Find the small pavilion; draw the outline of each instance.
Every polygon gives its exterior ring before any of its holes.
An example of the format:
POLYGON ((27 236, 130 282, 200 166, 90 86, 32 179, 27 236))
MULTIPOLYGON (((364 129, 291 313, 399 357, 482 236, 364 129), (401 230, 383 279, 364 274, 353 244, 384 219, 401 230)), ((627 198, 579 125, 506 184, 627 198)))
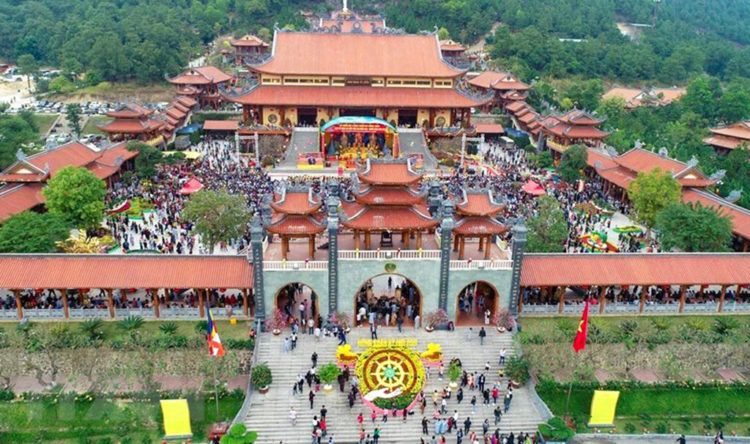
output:
POLYGON ((134 103, 129 103, 105 114, 115 120, 98 127, 102 131, 108 134, 110 140, 128 140, 135 139, 144 141, 148 141, 160 136, 165 129, 165 122, 152 117, 155 111, 134 103))
POLYGON ((460 198, 456 205, 456 213, 460 216, 453 231, 453 251, 457 251, 459 261, 464 259, 465 246, 467 238, 479 238, 478 251, 484 251, 484 259, 489 261, 491 252, 490 243, 494 236, 503 234, 509 230, 505 225, 499 222, 496 218, 504 209, 504 205, 496 201, 491 191, 471 189, 464 189, 460 198))
POLYGON ((316 236, 324 232, 326 226, 321 212, 322 202, 319 197, 314 195, 312 188, 306 186, 284 186, 270 205, 273 211, 271 222, 267 228, 269 233, 278 235, 281 239, 282 257, 285 261, 290 250, 289 240, 295 238, 307 238, 309 247, 308 260, 315 260, 315 246, 316 236))
POLYGON ((213 66, 208 65, 189 69, 174 77, 166 79, 171 83, 178 87, 177 93, 183 95, 188 95, 197 100, 201 107, 206 107, 218 109, 222 100, 219 90, 220 86, 225 85, 232 80, 232 76, 213 66))
POLYGON ((268 52, 269 44, 258 37, 254 35, 247 34, 239 38, 231 40, 230 44, 234 49, 234 61, 236 65, 240 65, 244 63, 255 63, 259 57, 268 52))

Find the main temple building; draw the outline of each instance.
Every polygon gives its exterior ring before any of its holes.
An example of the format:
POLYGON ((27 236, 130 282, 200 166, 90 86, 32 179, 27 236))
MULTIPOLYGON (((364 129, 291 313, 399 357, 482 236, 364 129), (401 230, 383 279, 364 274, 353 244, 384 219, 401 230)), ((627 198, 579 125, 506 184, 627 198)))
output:
POLYGON ((384 23, 359 18, 343 10, 338 16, 321 22, 312 32, 276 30, 269 52, 264 55, 245 58, 244 63, 251 75, 243 88, 225 89, 225 99, 242 105, 244 122, 276 126, 321 126, 333 118, 344 116, 367 116, 380 118, 395 126, 426 127, 471 127, 471 109, 486 104, 492 97, 470 86, 463 80, 467 65, 443 53, 436 33, 408 34, 387 28, 384 23))

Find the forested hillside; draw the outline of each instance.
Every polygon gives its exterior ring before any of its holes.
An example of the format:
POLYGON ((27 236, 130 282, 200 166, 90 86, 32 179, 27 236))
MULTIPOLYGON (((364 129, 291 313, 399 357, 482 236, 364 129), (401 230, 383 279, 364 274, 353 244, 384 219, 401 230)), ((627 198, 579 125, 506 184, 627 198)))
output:
MULTIPOLYGON (((740 76, 750 77, 750 37, 747 24, 750 19, 750 2, 741 0, 544 0, 353 0, 348 4, 356 11, 384 13, 390 26, 403 28, 410 32, 445 27, 453 39, 470 44, 487 33, 495 22, 503 23, 489 43, 494 43, 492 54, 502 65, 514 69, 527 80, 541 75, 603 77, 629 82, 645 81, 669 84, 682 83, 702 72, 724 79, 740 76), (634 43, 620 34, 615 25, 617 21, 655 24, 654 29, 645 29, 639 41, 634 43), (585 40, 580 42, 560 42, 560 38, 585 40)), ((80 0, 0 0, 0 57, 15 60, 28 53, 39 63, 58 66, 69 72, 88 72, 94 79, 152 81, 179 70, 191 56, 200 53, 202 45, 225 33, 242 34, 248 32, 269 34, 275 24, 303 29, 306 25, 300 10, 322 13, 341 6, 339 1, 273 0, 134 0, 122 1, 80 0)))

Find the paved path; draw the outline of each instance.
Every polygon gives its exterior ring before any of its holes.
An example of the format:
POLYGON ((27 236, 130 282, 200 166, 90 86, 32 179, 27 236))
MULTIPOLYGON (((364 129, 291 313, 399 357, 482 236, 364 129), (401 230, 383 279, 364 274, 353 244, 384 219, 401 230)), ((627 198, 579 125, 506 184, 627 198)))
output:
POLYGON ((407 156, 411 154, 419 154, 423 155, 424 163, 424 168, 427 170, 435 170, 438 166, 438 161, 429 150, 426 143, 422 129, 413 129, 399 128, 399 145, 404 156, 407 156))
POLYGON ((317 128, 294 128, 287 150, 285 158, 279 163, 278 167, 283 168, 297 168, 298 154, 310 153, 315 154, 320 152, 319 137, 317 128))
MULTIPOLYGON (((292 386, 298 373, 305 373, 310 365, 310 357, 313 351, 318 351, 319 365, 334 361, 337 341, 331 338, 323 338, 318 342, 308 335, 301 335, 296 350, 288 354, 282 353, 284 335, 276 336, 265 333, 260 342, 259 362, 268 362, 273 374, 273 383, 268 394, 256 396, 245 422, 249 429, 259 431, 258 444, 278 444, 281 440, 285 444, 305 444, 310 442, 311 423, 313 415, 318 415, 321 407, 325 404, 328 410, 328 430, 332 433, 337 444, 356 443, 358 439, 356 416, 361 412, 366 416, 365 427, 367 433, 372 433, 374 426, 369 419, 369 412, 358 400, 353 409, 349 409, 346 396, 337 390, 329 394, 318 393, 313 411, 309 407, 307 395, 292 396, 292 386), (297 426, 292 426, 288 416, 290 405, 298 412, 297 426)), ((418 339, 417 350, 425 350, 428 342, 441 343, 446 361, 459 356, 467 370, 483 371, 485 362, 490 361, 491 371, 485 372, 490 389, 498 369, 497 361, 500 348, 505 347, 511 355, 512 335, 489 331, 484 346, 479 345, 478 336, 467 340, 466 329, 459 329, 455 332, 439 331, 428 333, 423 330, 406 329, 400 335, 395 328, 380 328, 379 333, 380 339, 393 337, 418 339)), ((533 432, 541 421, 526 389, 515 390, 510 412, 503 417, 499 427, 502 432, 533 432)), ((392 418, 384 424, 379 417, 376 424, 381 429, 381 443, 418 443, 421 436, 421 416, 418 410, 404 422, 399 418, 392 418)), ((472 416, 472 430, 481 432, 481 424, 485 418, 489 418, 492 425, 492 406, 482 406, 479 400, 476 414, 471 414, 470 398, 479 392, 466 389, 464 401, 458 405, 454 395, 448 404, 448 412, 458 411, 461 424, 467 416, 472 416)), ((424 390, 427 395, 447 384, 448 380, 439 381, 435 369, 424 390)), ((350 344, 356 344, 357 338, 369 337, 369 330, 360 328, 352 331, 348 337, 350 344)), ((429 399, 425 414, 430 418, 434 412, 429 399)), ((508 381, 502 378, 499 382, 503 394, 508 381)), ((449 436, 449 441, 454 443, 455 437, 449 436)), ((430 431, 435 426, 431 422, 430 431)))

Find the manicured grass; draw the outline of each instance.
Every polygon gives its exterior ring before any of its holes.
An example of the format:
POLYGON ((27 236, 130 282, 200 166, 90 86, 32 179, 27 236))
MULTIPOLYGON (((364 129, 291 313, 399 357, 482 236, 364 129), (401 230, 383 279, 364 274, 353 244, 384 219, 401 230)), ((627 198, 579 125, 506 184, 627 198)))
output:
POLYGON ((39 133, 40 137, 45 137, 47 133, 58 118, 59 114, 40 114, 36 113, 38 114, 33 114, 33 119, 39 129, 39 133))
MULTIPOLYGON (((717 317, 726 316, 733 317, 743 324, 750 324, 750 315, 746 314, 734 314, 728 313, 720 315, 714 313, 705 315, 672 315, 670 316, 656 315, 607 316, 591 316, 589 321, 605 326, 615 327, 626 320, 633 320, 639 322, 648 322, 652 320, 662 320, 667 322, 674 328, 686 323, 697 320, 701 320, 709 324, 717 317)), ((533 316, 522 316, 520 321, 524 331, 535 332, 542 332, 549 328, 554 328, 555 324, 558 320, 567 319, 572 320, 577 323, 577 317, 565 316, 553 316, 549 317, 533 316)))
POLYGON ((82 134, 105 134, 96 126, 101 126, 113 120, 106 116, 97 115, 93 115, 89 117, 86 123, 82 129, 82 134))
MULTIPOLYGON (((86 442, 109 443, 145 443, 158 442, 163 435, 162 418, 159 401, 142 401, 95 399, 90 402, 78 402, 70 400, 19 401, 15 402, 0 402, 0 442, 15 443, 73 443, 86 442)), ((191 423, 195 441, 205 440, 211 424, 217 422, 231 420, 238 411, 243 401, 242 397, 231 395, 220 399, 218 418, 215 409, 214 398, 209 396, 189 399, 191 423)))

